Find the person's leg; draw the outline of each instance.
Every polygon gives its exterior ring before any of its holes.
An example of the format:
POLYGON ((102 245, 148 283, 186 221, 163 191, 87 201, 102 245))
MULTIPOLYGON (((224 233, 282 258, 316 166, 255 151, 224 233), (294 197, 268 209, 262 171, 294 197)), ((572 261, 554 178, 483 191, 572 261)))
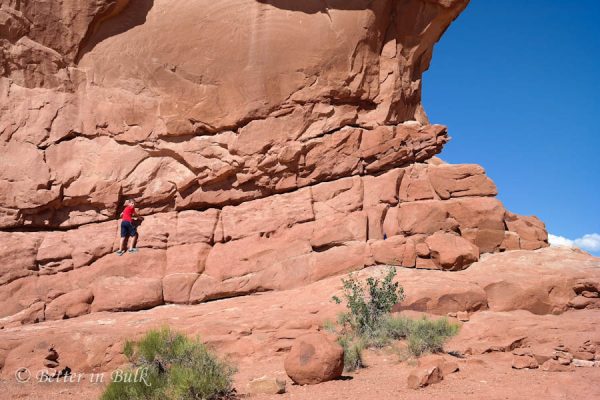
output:
POLYGON ((132 239, 131 244, 129 249, 132 250, 136 249, 137 239, 138 241, 138 235, 136 231, 135 235, 132 236, 132 239))
POLYGON ((122 236, 120 242, 119 251, 125 251, 126 247, 127 236, 122 236))
POLYGON ((138 251, 136 247, 138 236, 136 226, 130 223, 129 227, 129 231, 128 233, 131 238, 131 243, 129 248, 129 252, 133 253, 138 251))
POLYGON ((127 234, 127 229, 124 222, 122 222, 120 228, 121 233, 120 231, 121 236, 119 248, 116 253, 120 256, 124 254, 126 250, 127 234))

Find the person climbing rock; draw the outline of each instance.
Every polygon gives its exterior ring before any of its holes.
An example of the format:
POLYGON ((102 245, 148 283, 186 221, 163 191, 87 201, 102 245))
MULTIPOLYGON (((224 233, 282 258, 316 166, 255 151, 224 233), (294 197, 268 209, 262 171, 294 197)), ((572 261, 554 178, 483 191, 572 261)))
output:
POLYGON ((119 249, 115 252, 118 256, 122 256, 126 251, 126 246, 129 238, 132 238, 128 252, 133 253, 139 251, 136 247, 138 236, 137 229, 135 221, 139 218, 135 210, 135 202, 131 199, 125 201, 125 208, 121 215, 122 220, 120 226, 120 234, 121 236, 119 249))

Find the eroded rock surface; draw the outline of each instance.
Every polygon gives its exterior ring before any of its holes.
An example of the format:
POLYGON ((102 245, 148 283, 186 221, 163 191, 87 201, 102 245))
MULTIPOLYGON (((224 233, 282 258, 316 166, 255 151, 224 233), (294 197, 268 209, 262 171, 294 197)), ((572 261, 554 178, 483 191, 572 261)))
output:
MULTIPOLYGON (((506 368, 511 370, 512 350, 526 348, 540 357, 540 365, 551 358, 559 344, 564 344, 564 351, 580 358, 588 358, 600 348, 599 310, 592 308, 580 310, 569 306, 571 299, 577 297, 583 288, 600 284, 600 259, 566 249, 545 248, 540 250, 508 252, 491 256, 458 273, 398 268, 398 279, 408 296, 398 311, 405 313, 422 312, 444 315, 450 312, 471 311, 470 320, 462 325, 459 335, 445 346, 446 351, 454 350, 469 355, 504 353, 509 357, 506 368), (489 290, 499 286, 507 289, 502 291, 489 290), (530 303, 522 301, 531 297, 530 303)), ((226 299, 194 305, 167 305, 136 312, 97 312, 66 320, 46 321, 33 325, 6 327, 0 331, 0 363, 3 377, 12 379, 17 368, 26 367, 33 371, 41 369, 51 344, 60 355, 61 365, 67 365, 75 371, 110 371, 125 362, 121 347, 125 340, 140 337, 150 329, 168 325, 175 330, 192 335, 200 335, 204 341, 217 347, 219 352, 235 359, 260 360, 266 357, 284 357, 296 339, 319 328, 325 320, 334 320, 343 307, 331 301, 332 295, 341 295, 342 285, 339 275, 297 288, 226 299)), ((358 278, 383 277, 388 267, 374 266, 360 270, 358 278)))
POLYGON ((235 204, 350 175, 372 173, 426 159, 438 152, 447 139, 442 128, 428 125, 420 103, 421 75, 428 67, 434 44, 468 1, 376 0, 327 1, 245 0, 208 1, 140 0, 96 0, 52 2, 3 0, 0 4, 0 183, 2 187, 0 228, 67 228, 115 218, 121 196, 137 196, 145 213, 235 204), (401 124, 413 120, 412 130, 401 124))
MULTIPOLYGON (((437 40, 469 0, 89 0, 33 1, 0 0, 0 375, 6 383, 20 367, 31 371, 68 366, 76 372, 109 371, 124 365, 123 341, 139 338, 150 329, 165 326, 201 339, 236 361, 284 367, 284 359, 298 339, 319 329, 343 309, 330 300, 341 293, 340 276, 357 270, 360 279, 382 275, 394 264, 407 298, 393 310, 406 314, 450 315, 463 323, 459 335, 444 347, 461 355, 459 379, 465 383, 474 372, 470 393, 481 393, 481 382, 495 383, 506 397, 500 367, 514 373, 556 371, 553 386, 572 390, 586 385, 559 380, 565 370, 584 383, 595 380, 599 356, 600 260, 575 250, 547 248, 546 226, 537 218, 513 215, 495 198, 498 190, 479 165, 448 165, 436 157, 449 139, 446 127, 430 124, 421 105, 421 80, 437 40), (145 219, 140 227, 139 253, 117 257, 118 217, 124 198, 134 197, 145 219), (493 368, 486 367, 481 358, 494 360, 493 368)), ((434 367, 448 378, 430 388, 446 399, 457 365, 448 357, 420 365, 434 367)), ((397 396, 398 366, 394 360, 392 385, 374 379, 370 396, 387 387, 397 396)), ((258 392, 283 392, 282 385, 275 377, 255 381, 258 392)), ((340 373, 339 350, 330 370, 340 373)), ((420 375, 414 387, 434 382, 420 375)), ((316 367, 317 378, 330 374, 316 367)))
MULTIPOLYGON (((425 179, 432 170, 459 168, 465 170, 465 166, 414 164, 409 167, 393 169, 379 176, 355 176, 318 184, 285 194, 270 196, 219 209, 177 211, 157 213, 147 216, 140 227, 139 253, 119 257, 112 253, 118 245, 118 225, 116 221, 90 224, 66 231, 2 232, 0 236, 6 245, 0 254, 4 263, 1 276, 0 315, 2 325, 31 321, 31 311, 41 309, 33 320, 65 318, 92 311, 111 310, 138 310, 166 303, 191 304, 261 291, 289 289, 374 264, 384 264, 421 269, 462 270, 479 259, 480 253, 519 249, 545 246, 545 240, 531 241, 521 237, 522 225, 514 225, 517 217, 505 211, 501 203, 492 196, 463 196, 442 200, 432 193, 432 199, 402 200, 403 188, 411 185, 413 170, 419 169, 419 179, 425 179)), ((543 225, 529 224, 526 230, 545 238, 543 225)), ((490 291, 514 290, 495 286, 490 291)), ((453 279, 446 274, 441 280, 453 279)), ((584 299, 592 304, 597 299, 584 299)))
MULTIPOLYGON (((449 139, 444 126, 429 124, 420 102, 422 73, 428 68, 435 42, 467 4, 466 0, 291 1, 275 0, 178 1, 170 0, 98 0, 49 2, 1 0, 0 15, 0 327, 81 316, 89 312, 142 310, 167 303, 191 304, 263 291, 290 289, 378 263, 421 269, 463 270, 484 254, 517 249, 536 249, 548 245, 544 224, 535 217, 521 217, 508 212, 495 197, 498 190, 479 165, 449 165, 434 157, 449 139), (115 257, 118 229, 116 220, 124 197, 135 197, 145 219, 140 229, 140 254, 115 257)), ((575 298, 571 306, 584 308, 596 301, 575 298)))

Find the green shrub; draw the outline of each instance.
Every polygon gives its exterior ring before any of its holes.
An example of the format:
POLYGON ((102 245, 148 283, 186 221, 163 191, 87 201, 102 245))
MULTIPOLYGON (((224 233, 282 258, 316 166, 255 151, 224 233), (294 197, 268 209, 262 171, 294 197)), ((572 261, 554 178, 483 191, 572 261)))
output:
POLYGON ((413 355, 418 356, 424 353, 434 353, 443 351, 443 345, 446 340, 458 333, 459 325, 450 323, 446 318, 442 318, 435 320, 430 320, 424 317, 421 319, 413 320, 407 337, 408 341, 408 349, 413 355))
MULTIPOLYGON (((407 352, 405 359, 412 355, 417 357, 425 353, 442 351, 444 342, 458 332, 459 326, 451 323, 445 318, 430 320, 424 317, 416 320, 400 316, 394 316, 390 314, 393 306, 404 299, 404 289, 397 283, 392 283, 396 273, 395 268, 391 268, 382 280, 371 278, 366 279, 366 286, 360 282, 351 274, 348 279, 342 279, 343 287, 343 294, 348 311, 338 315, 338 324, 342 327, 341 334, 338 340, 345 351, 345 368, 348 372, 363 367, 361 352, 368 347, 382 348, 390 345, 392 341, 405 339, 407 343, 407 352)), ((336 332, 330 321, 326 321, 324 328, 332 332, 336 332)), ((338 305, 342 301, 334 295, 333 299, 338 305)))
POLYGON ((405 317, 399 316, 389 316, 382 321, 382 330, 391 338, 389 339, 398 340, 407 338, 410 332, 414 322, 414 320, 405 317))
POLYGON ((232 376, 235 371, 233 367, 217 358, 198 338, 192 340, 181 334, 171 332, 167 327, 160 330, 149 331, 138 343, 129 341, 125 343, 123 352, 132 364, 130 372, 135 373, 146 369, 146 379, 135 382, 117 382, 113 380, 107 387, 101 398, 103 400, 134 400, 138 399, 153 400, 193 400, 206 400, 221 399, 229 396, 232 392, 232 376))
MULTIPOLYGON (((396 269, 392 267, 382 280, 370 277, 366 281, 366 286, 360 282, 351 274, 348 279, 342 279, 344 296, 349 311, 341 315, 340 324, 348 326, 359 335, 370 334, 378 328, 382 318, 386 315, 390 313, 394 305, 400 302, 404 299, 404 293, 403 288, 392 281, 396 274, 396 269), (365 293, 368 292, 368 299, 365 293)), ((336 295, 332 298, 338 304, 342 302, 336 295)))
POLYGON ((363 335, 366 341, 368 347, 382 348, 390 345, 393 340, 405 339, 408 335, 408 334, 412 320, 402 317, 394 317, 390 315, 385 315, 379 322, 376 328, 372 331, 363 335))
POLYGON ((430 320, 425 317, 416 320, 403 317, 397 317, 391 316, 383 320, 380 331, 383 336, 393 340, 406 339, 408 344, 408 349, 411 354, 415 356, 419 356, 424 353, 433 353, 443 351, 443 343, 458 332, 459 325, 450 323, 445 317, 435 320, 430 320))
POLYGON ((338 338, 338 342, 344 350, 344 370, 348 372, 354 371, 357 369, 364 367, 362 356, 362 351, 365 349, 366 345, 365 341, 360 337, 355 336, 351 334, 342 335, 338 338))
POLYGON ((336 323, 330 320, 325 320, 323 323, 323 329, 328 332, 335 333, 336 331, 336 323))

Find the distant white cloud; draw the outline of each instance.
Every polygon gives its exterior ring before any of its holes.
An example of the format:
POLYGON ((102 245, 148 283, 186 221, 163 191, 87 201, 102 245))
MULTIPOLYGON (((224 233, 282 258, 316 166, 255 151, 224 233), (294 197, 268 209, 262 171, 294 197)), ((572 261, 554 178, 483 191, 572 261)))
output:
POLYGON ((551 246, 568 247, 577 247, 587 251, 594 252, 600 252, 600 234, 596 233, 587 234, 579 238, 572 240, 564 237, 551 234, 548 235, 549 242, 551 246))
POLYGON ((591 234, 586 234, 581 238, 574 240, 574 244, 578 247, 592 252, 596 252, 600 251, 600 234, 595 233, 591 234))
POLYGON ((552 234, 548 234, 548 239, 549 243, 551 246, 560 247, 574 247, 574 245, 573 240, 571 240, 561 236, 557 236, 552 234))

